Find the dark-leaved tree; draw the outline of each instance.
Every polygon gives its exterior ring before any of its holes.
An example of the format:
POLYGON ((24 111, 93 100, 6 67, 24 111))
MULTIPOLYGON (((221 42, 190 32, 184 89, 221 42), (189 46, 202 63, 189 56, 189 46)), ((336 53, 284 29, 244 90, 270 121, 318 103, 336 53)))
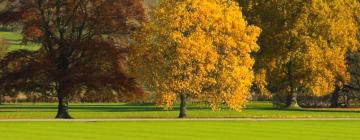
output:
POLYGON ((129 33, 136 28, 133 23, 144 19, 144 10, 142 6, 141 0, 10 0, 6 2, 7 6, 6 10, 0 13, 0 23, 5 24, 16 22, 22 25, 23 42, 36 42, 41 44, 41 48, 35 52, 31 52, 22 50, 7 55, 2 62, 2 71, 1 82, 4 90, 32 90, 37 92, 42 91, 54 91, 54 95, 58 98, 58 110, 56 118, 71 118, 68 112, 68 102, 71 95, 84 88, 88 88, 94 90, 111 90, 115 92, 130 96, 142 96, 142 90, 136 84, 135 79, 126 74, 126 70, 122 64, 125 59, 128 49, 126 39, 122 39, 118 44, 119 37, 125 38, 129 33))

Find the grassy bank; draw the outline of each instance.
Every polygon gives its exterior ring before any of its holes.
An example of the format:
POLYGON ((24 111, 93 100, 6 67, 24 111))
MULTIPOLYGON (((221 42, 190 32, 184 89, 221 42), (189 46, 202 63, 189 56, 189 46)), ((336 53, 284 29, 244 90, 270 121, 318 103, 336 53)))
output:
POLYGON ((5 40, 7 42, 8 46, 6 46, 7 51, 9 52, 21 49, 32 50, 36 50, 40 48, 38 44, 30 43, 26 44, 22 43, 22 35, 20 33, 14 32, 2 32, 4 31, 0 32, 0 38, 5 40))

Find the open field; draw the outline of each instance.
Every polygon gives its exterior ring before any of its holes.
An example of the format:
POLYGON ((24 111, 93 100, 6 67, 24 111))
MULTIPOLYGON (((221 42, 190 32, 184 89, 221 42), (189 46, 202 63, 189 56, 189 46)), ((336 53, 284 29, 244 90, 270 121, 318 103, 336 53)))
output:
MULTIPOLYGON (((237 112, 223 108, 221 111, 214 112, 204 105, 190 105, 188 108, 188 117, 191 118, 360 118, 360 110, 355 108, 347 109, 330 109, 326 108, 322 109, 309 109, 287 110, 273 109, 271 103, 267 102, 254 102, 248 104, 247 108, 242 112, 237 112)), ((178 108, 174 108, 174 110, 168 111, 164 111, 160 108, 154 105, 148 104, 137 104, 115 103, 91 103, 87 104, 73 103, 70 106, 70 114, 77 119, 104 119, 139 118, 176 118, 178 114, 178 108)), ((21 104, 10 104, 0 105, 0 119, 51 119, 55 117, 57 106, 55 103, 40 103, 36 104, 26 103, 21 104)))
POLYGON ((31 43, 24 45, 25 44, 21 44, 21 41, 22 37, 20 33, 14 32, 0 32, 0 38, 5 40, 9 45, 7 49, 7 51, 11 52, 12 51, 20 49, 35 50, 36 50, 40 47, 37 44, 31 43))
POLYGON ((65 140, 142 140, 220 140, 236 140, 240 139, 249 140, 323 140, 356 140, 360 139, 360 121, 126 121, 122 122, 0 122, 0 138, 6 140, 65 140))
POLYGON ((0 0, 0 140, 360 140, 360 0, 0 0), (155 103, 166 105, 166 110, 155 103))

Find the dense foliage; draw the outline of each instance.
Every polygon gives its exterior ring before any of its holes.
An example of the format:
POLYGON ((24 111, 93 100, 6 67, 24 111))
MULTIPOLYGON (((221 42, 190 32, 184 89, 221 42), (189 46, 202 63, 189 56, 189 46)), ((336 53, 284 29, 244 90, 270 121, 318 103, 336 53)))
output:
POLYGON ((139 74, 149 87, 157 93, 158 103, 163 105, 167 108, 171 107, 179 95, 183 104, 186 97, 201 99, 209 102, 213 109, 217 109, 217 103, 225 102, 231 108, 239 111, 245 104, 253 79, 253 73, 252 69, 254 61, 250 54, 257 51, 259 47, 256 43, 260 30, 258 27, 248 25, 241 13, 240 9, 236 2, 224 0, 188 0, 182 1, 171 0, 167 1, 162 1, 156 9, 151 15, 150 21, 144 25, 143 29, 134 35, 137 42, 132 56, 134 68, 139 74))
POLYGON ((41 44, 41 49, 35 52, 25 52, 21 51, 10 54, 2 63, 5 73, 1 78, 3 89, 19 90, 20 85, 16 85, 17 81, 31 87, 38 87, 25 89, 30 90, 40 88, 45 91, 50 86, 54 90, 59 102, 57 118, 70 118, 68 111, 68 98, 80 90, 90 90, 101 91, 105 90, 110 92, 127 93, 132 96, 137 93, 141 93, 141 89, 137 87, 134 78, 127 75, 123 65, 125 59, 125 55, 128 49, 127 40, 118 38, 125 38, 135 26, 129 23, 130 20, 139 21, 144 19, 144 11, 140 0, 105 1, 103 0, 88 0, 84 1, 72 0, 12 0, 7 2, 6 8, 1 14, 0 22, 4 24, 14 22, 22 24, 23 42, 36 42, 41 44), (16 61, 22 61, 18 64, 16 61))
POLYGON ((298 94, 306 94, 316 96, 321 96, 332 93, 336 88, 340 88, 345 84, 349 82, 350 78, 346 64, 346 55, 348 51, 355 51, 358 45, 357 36, 357 28, 355 16, 358 5, 357 1, 353 0, 344 1, 322 0, 306 1, 296 0, 292 1, 284 0, 261 0, 253 1, 240 1, 246 6, 245 10, 251 22, 261 27, 264 31, 260 38, 261 49, 257 57, 257 63, 256 68, 259 74, 259 79, 266 78, 266 82, 259 80, 259 84, 267 84, 271 91, 275 93, 274 99, 279 98, 288 106, 297 107, 297 102, 298 94))

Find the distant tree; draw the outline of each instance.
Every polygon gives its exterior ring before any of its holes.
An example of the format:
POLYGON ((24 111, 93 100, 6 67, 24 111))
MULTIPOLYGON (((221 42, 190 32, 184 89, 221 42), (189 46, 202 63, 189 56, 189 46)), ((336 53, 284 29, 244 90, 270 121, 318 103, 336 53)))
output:
MULTIPOLYGON (((331 100, 331 107, 350 107, 350 101, 352 100, 359 101, 360 99, 360 52, 360 48, 356 49, 358 50, 352 52, 348 52, 346 60, 347 60, 347 64, 348 70, 350 74, 350 82, 346 83, 343 87, 343 88, 339 89, 334 92, 333 92, 331 100)), ((355 10, 355 16, 354 16, 356 20, 358 31, 360 28, 360 5, 357 5, 355 10)), ((358 37, 360 33, 360 32, 358 32, 358 37)), ((357 38, 359 42, 359 38, 357 38)), ((359 0, 357 1, 360 2, 359 0)))
MULTIPOLYGON (((100 90, 109 88, 119 92, 132 91, 134 95, 141 90, 136 87, 135 79, 126 74, 123 64, 125 59, 124 55, 128 50, 127 42, 117 43, 117 36, 127 36, 135 27, 130 21, 139 21, 144 19, 144 11, 142 7, 141 0, 74 0, 12 0, 7 2, 7 10, 0 15, 0 22, 4 24, 14 22, 21 23, 23 27, 22 32, 24 42, 39 42, 42 47, 39 51, 33 53, 35 58, 26 65, 21 65, 16 69, 23 70, 27 70, 27 65, 32 65, 36 64, 37 60, 41 62, 47 62, 45 66, 33 68, 39 70, 46 71, 47 77, 41 81, 54 86, 55 94, 58 98, 58 112, 55 118, 71 118, 68 112, 68 103, 69 97, 78 89, 83 86, 96 90, 100 90)), ((33 75, 31 72, 25 72, 23 77, 16 76, 13 80, 17 78, 23 79, 33 75)), ((11 60, 2 65, 8 65, 12 63, 11 60)))
POLYGON ((256 43, 260 30, 258 27, 248 25, 241 13, 240 9, 236 2, 225 0, 194 0, 188 1, 169 0, 160 2, 159 6, 150 14, 150 18, 141 31, 137 32, 134 36, 136 42, 133 51, 131 59, 132 68, 144 82, 150 86, 147 86, 157 94, 157 103, 168 109, 172 107, 175 100, 180 96, 180 118, 186 117, 186 101, 189 97, 208 101, 213 109, 218 109, 217 104, 224 103, 234 110, 240 111, 244 106, 254 77, 252 69, 254 61, 250 54, 257 51, 259 47, 256 43))
MULTIPOLYGON (((7 48, 7 43, 4 41, 6 40, 0 39, 0 61, 2 60, 5 55, 6 55, 7 51, 6 46, 7 48)), ((3 96, 4 92, 0 89, 0 104, 2 104, 3 98, 3 96)), ((2 72, 0 69, 0 77, 2 76, 2 72)))
POLYGON ((344 88, 337 92, 334 92, 332 98, 332 106, 335 107, 340 107, 340 106, 342 102, 345 107, 350 107, 350 102, 351 100, 360 101, 360 50, 358 50, 358 51, 350 53, 348 55, 347 59, 349 72, 350 74, 350 82, 344 85, 344 88), (341 96, 343 100, 342 101, 341 103, 341 96))
POLYGON ((335 89, 340 88, 350 80, 345 61, 347 51, 353 51, 357 47, 357 43, 356 37, 357 29, 354 18, 354 14, 357 4, 356 0, 340 1, 327 0, 313 1, 308 1, 296 0, 292 1, 284 0, 241 0, 239 1, 244 7, 243 9, 250 22, 261 27, 264 31, 260 37, 260 41, 261 49, 257 55, 257 63, 255 67, 256 71, 260 73, 265 73, 266 82, 259 82, 267 85, 267 89, 275 93, 274 101, 279 97, 284 102, 286 107, 298 107, 297 98, 298 94, 307 94, 315 96, 320 96, 332 93, 335 89))

